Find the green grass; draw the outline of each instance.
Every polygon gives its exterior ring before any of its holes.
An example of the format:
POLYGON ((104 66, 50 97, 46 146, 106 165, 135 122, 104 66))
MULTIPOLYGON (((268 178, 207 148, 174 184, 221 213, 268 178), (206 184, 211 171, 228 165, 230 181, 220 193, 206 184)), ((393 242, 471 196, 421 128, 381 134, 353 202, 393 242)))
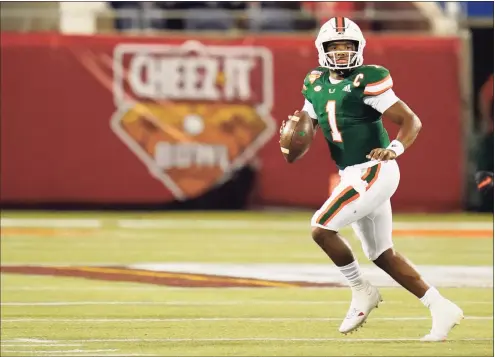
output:
MULTIPOLYGON (((385 303, 372 313, 366 325, 356 333, 345 337, 338 333, 338 327, 348 308, 351 292, 345 288, 255 288, 233 289, 209 288, 173 288, 145 284, 89 280, 78 278, 1 274, 2 356, 89 355, 206 355, 393 356, 488 356, 493 354, 493 289, 473 288, 441 288, 442 293, 462 307, 467 318, 449 336, 451 340, 445 343, 424 343, 399 339, 418 339, 430 330, 429 312, 416 298, 400 288, 381 288, 385 303), (28 304, 45 302, 82 303, 87 304, 44 306, 28 304), (45 343, 17 340, 22 338, 50 340, 55 342, 45 343), (191 320, 199 318, 218 318, 222 320, 191 320), (7 303, 28 303, 22 306, 12 306, 7 303), (360 339, 379 339, 375 341, 360 341, 360 339)), ((116 220, 121 218, 186 219, 192 216, 185 213, 106 213, 2 212, 2 217, 19 218, 103 218, 104 226, 100 229, 60 229, 40 231, 4 230, 1 241, 1 264, 49 264, 179 262, 216 262, 325 263, 327 259, 311 239, 304 225, 311 212, 278 213, 274 212, 195 213, 194 218, 220 220, 240 219, 253 221, 253 228, 237 229, 150 229, 136 230, 118 228, 116 220), (292 222, 301 222, 301 227, 293 229, 257 229, 256 223, 283 219, 292 222)), ((440 265, 493 265, 493 239, 469 237, 415 237, 396 237, 394 246, 417 264, 440 265)), ((393 217, 398 221, 424 221, 443 222, 464 221, 489 222, 493 216, 471 215, 414 215, 393 217)), ((342 232, 348 237, 362 265, 367 263, 361 251, 360 244, 349 229, 342 232)))
MULTIPOLYGON (((440 344, 425 344, 418 342, 268 341, 187 341, 173 342, 166 339, 244 339, 248 338, 311 339, 343 339, 337 329, 346 310, 350 294, 347 289, 177 289, 123 283, 109 284, 96 281, 83 281, 70 278, 36 277, 20 277, 5 275, 2 280, 3 301, 30 302, 78 301, 107 302, 135 302, 135 305, 37 306, 4 306, 2 310, 2 341, 18 338, 34 338, 60 341, 75 340, 85 349, 116 349, 123 353, 134 353, 164 355, 393 355, 400 351, 400 355, 477 355, 491 355, 492 341, 455 341, 463 339, 490 339, 493 335, 493 320, 466 320, 450 334, 453 341, 440 344), (173 318, 183 319, 206 318, 229 318, 233 320, 207 321, 141 321, 137 319, 168 319, 173 318), (47 321, 13 322, 9 320, 17 318, 44 319, 66 319, 69 321, 47 321), (298 318, 304 320, 286 321, 267 320, 251 321, 242 318, 298 318), (92 342, 78 340, 125 339, 138 339, 133 342, 116 341, 92 342), (81 319, 132 319, 129 321, 85 321, 81 319), (28 286, 32 288, 58 288, 62 290, 19 290, 28 286), (183 305, 146 305, 146 303, 179 303, 183 305), (313 318, 336 318, 336 321, 310 320, 313 318), (147 338, 161 341, 145 342, 147 338)), ((386 339, 419 338, 430 329, 429 312, 419 301, 401 289, 381 289, 385 301, 378 310, 374 311, 365 327, 345 339, 386 339), (426 318, 423 320, 380 320, 398 317, 426 318)), ((492 293, 491 289, 442 289, 444 295, 455 300, 464 310, 466 316, 493 316, 492 293)), ((34 346, 23 350, 35 350, 34 346)), ((62 347, 50 347, 58 350, 62 347)))
MULTIPOLYGON (((4 228, 1 244, 1 259, 3 263, 120 263, 183 261, 212 262, 254 262, 323 263, 329 260, 313 241, 310 234, 309 221, 311 214, 304 212, 279 213, 275 212, 220 213, 214 212, 194 213, 193 219, 210 220, 224 220, 231 225, 233 220, 245 220, 251 224, 237 229, 199 229, 194 227, 194 222, 190 222, 191 214, 174 212, 165 214, 153 213, 148 214, 126 213, 119 215, 115 213, 84 213, 79 215, 72 212, 58 215, 53 212, 44 212, 37 216, 33 213, 2 212, 2 217, 11 218, 90 218, 102 220, 104 228, 81 230, 57 229, 58 234, 51 236, 33 234, 32 229, 23 234, 17 231, 12 235, 4 228), (123 229, 118 227, 117 219, 133 219, 141 216, 160 222, 160 218, 170 221, 176 219, 185 222, 186 229, 123 229), (256 227, 264 223, 279 222, 276 228, 261 229, 256 227), (280 223, 287 221, 291 228, 280 230, 280 223)), ((404 253, 416 264, 461 265, 491 265, 493 258, 493 243, 491 239, 466 236, 454 239, 439 237, 402 236, 395 239, 395 248, 404 253)), ((397 222, 407 222, 415 218, 421 221, 433 220, 437 222, 470 221, 490 222, 491 216, 455 215, 451 216, 439 215, 399 215, 393 218, 397 222)), ((367 263, 358 241, 351 229, 347 228, 341 232, 349 241, 361 263, 367 263)))
MULTIPOLYGON (((328 259, 312 240, 309 232, 301 231, 255 231, 211 230, 200 232, 185 230, 124 230, 115 228, 97 230, 84 234, 47 237, 28 234, 22 236, 3 234, 1 244, 1 260, 3 264, 20 263, 120 263, 183 261, 212 262, 251 262, 326 263, 328 259)), ((394 242, 396 249, 404 253, 416 264, 461 265, 491 265, 493 260, 493 240, 484 238, 449 239, 444 237, 398 237, 394 242)), ((361 264, 368 263, 362 252, 360 242, 348 228, 341 232, 349 241, 361 264)))
MULTIPOLYGON (((326 263, 328 259, 312 240, 309 234, 299 233, 274 232, 243 234, 221 231, 203 232, 199 235, 190 231, 169 232, 165 234, 161 231, 146 231, 121 232, 117 230, 102 230, 95 234, 80 236, 54 237, 50 238, 33 236, 3 236, 1 244, 1 259, 3 264, 20 263, 120 263, 183 261, 210 262, 232 262, 247 263, 251 262, 296 263, 326 263)), ((416 264, 459 265, 491 265, 493 260, 493 241, 489 239, 462 239, 401 237, 395 240, 395 248, 404 254, 416 264)), ((347 237, 359 260, 363 264, 368 263, 361 250, 360 243, 350 231, 344 230, 343 234, 347 237)))

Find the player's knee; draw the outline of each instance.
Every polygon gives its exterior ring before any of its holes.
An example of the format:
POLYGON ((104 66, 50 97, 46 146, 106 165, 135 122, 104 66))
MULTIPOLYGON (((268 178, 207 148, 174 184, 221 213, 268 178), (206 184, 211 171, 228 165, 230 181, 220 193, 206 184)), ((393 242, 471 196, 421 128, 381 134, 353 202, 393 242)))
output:
POLYGON ((395 257, 395 251, 393 247, 389 247, 387 248, 375 253, 373 256, 367 257, 372 261, 378 266, 382 264, 387 262, 395 257))
POLYGON ((320 246, 323 246, 325 240, 328 239, 332 239, 336 236, 337 232, 330 230, 324 229, 320 227, 312 227, 312 237, 315 242, 320 246))

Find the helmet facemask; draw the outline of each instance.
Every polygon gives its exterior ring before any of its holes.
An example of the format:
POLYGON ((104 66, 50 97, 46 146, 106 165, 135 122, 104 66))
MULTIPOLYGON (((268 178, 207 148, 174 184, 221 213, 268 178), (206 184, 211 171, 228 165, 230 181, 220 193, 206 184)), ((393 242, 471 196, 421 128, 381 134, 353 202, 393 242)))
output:
POLYGON ((363 59, 361 45, 359 41, 353 40, 340 39, 336 40, 326 41, 321 44, 321 54, 323 54, 322 59, 326 67, 332 70, 338 71, 339 70, 347 70, 359 67, 363 64, 363 59), (342 41, 352 42, 354 49, 349 49, 343 50, 329 49, 329 48, 333 42, 344 42, 342 41))

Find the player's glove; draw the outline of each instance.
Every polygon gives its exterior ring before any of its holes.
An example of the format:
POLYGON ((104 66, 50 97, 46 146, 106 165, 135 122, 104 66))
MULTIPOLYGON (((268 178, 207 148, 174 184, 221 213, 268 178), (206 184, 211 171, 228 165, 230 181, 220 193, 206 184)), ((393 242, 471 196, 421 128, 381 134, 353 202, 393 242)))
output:
POLYGON ((475 174, 475 179, 477 186, 478 190, 484 194, 488 194, 489 192, 493 192, 494 183, 493 178, 494 175, 493 172, 484 171, 480 171, 475 174))

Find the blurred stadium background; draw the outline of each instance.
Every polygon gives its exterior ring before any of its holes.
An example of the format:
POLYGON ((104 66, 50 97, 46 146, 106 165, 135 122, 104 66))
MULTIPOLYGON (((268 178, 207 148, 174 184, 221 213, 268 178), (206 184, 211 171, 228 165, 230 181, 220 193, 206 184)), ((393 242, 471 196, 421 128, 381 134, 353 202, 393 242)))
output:
POLYGON ((313 41, 319 25, 337 13, 356 20, 367 34, 366 62, 380 64, 389 68, 394 76, 397 91, 419 114, 426 127, 414 149, 401 159, 402 181, 394 200, 395 211, 443 212, 492 209, 492 197, 483 201, 473 182, 474 172, 479 169, 493 171, 493 6, 490 2, 127 2, 2 2, 2 175, 1 194, 3 207, 143 207, 159 209, 285 207, 316 208, 325 197, 335 170, 329 159, 324 168, 313 165, 315 158, 326 154, 322 137, 299 165, 286 165, 277 149, 278 128, 283 117, 302 105, 300 89, 305 73, 317 64, 313 41), (163 87, 168 73, 156 62, 132 60, 139 49, 134 45, 175 46, 174 55, 163 53, 148 58, 176 58, 218 55, 201 53, 198 42, 205 46, 235 47, 231 55, 210 63, 218 95, 199 92, 188 94, 171 85, 163 87), (137 118, 127 141, 118 132, 118 124, 124 116, 123 102, 143 104, 151 119, 137 118), (265 49, 263 54, 253 54, 254 63, 237 61, 254 47, 265 49), (189 140, 207 145, 163 145, 155 152, 154 143, 175 143, 189 140), (165 102, 162 113, 149 113, 150 105, 165 102), (267 113, 253 112, 261 103, 267 113), (166 164, 172 154, 178 162, 166 164), (147 71, 156 71, 147 80, 147 71), (159 129, 153 123, 165 123, 159 129), (140 148, 130 142, 140 141, 140 148))
MULTIPOLYGON (((1 168, 2 355, 397 355, 493 355, 493 195, 480 195, 473 178, 477 170, 493 171, 494 55, 493 2, 281 2, 193 2, 1 2, 1 168), (414 109, 424 126, 413 148, 400 158, 401 183, 392 200, 397 247, 423 268, 449 298, 457 299, 468 317, 450 345, 426 347, 410 340, 429 330, 428 314, 416 301, 367 265, 356 240, 351 240, 361 262, 384 288, 387 305, 350 345, 334 332, 346 310, 349 297, 337 275, 327 275, 324 267, 333 268, 310 238, 309 219, 339 179, 322 137, 318 135, 309 153, 293 166, 285 163, 278 145, 278 129, 285 116, 302 107, 301 87, 306 73, 318 64, 314 41, 319 26, 333 16, 349 16, 363 29, 366 39, 365 64, 380 64, 391 70, 396 93, 414 109)), ((398 129, 386 122, 392 138, 398 129)))

